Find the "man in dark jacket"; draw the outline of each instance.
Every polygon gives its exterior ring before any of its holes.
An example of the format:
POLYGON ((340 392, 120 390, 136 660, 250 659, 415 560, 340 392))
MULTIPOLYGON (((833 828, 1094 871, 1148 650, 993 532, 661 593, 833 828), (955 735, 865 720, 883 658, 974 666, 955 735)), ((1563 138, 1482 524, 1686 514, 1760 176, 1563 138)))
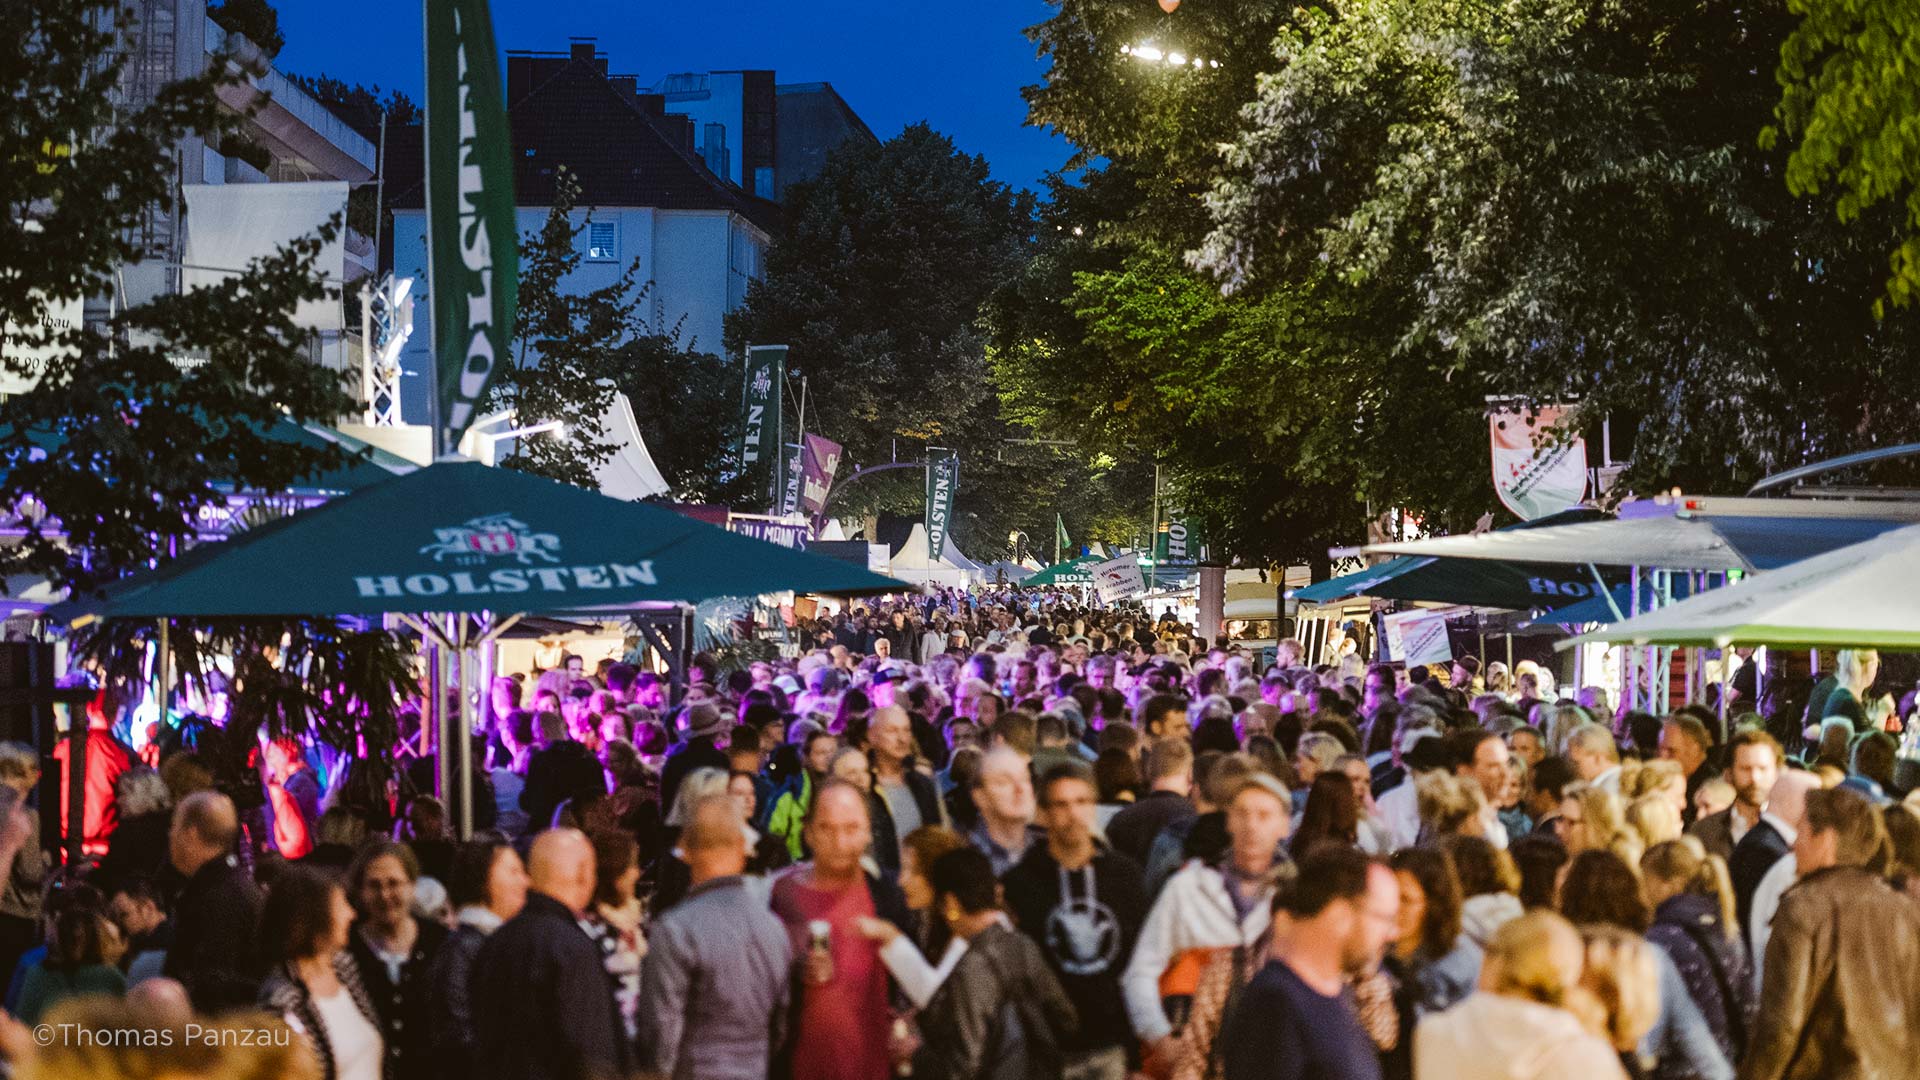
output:
POLYGON ((488 938, 475 959, 471 985, 473 1016, 478 1036, 478 1077, 505 1080, 613 1080, 632 1072, 632 1058, 599 949, 581 928, 578 921, 590 905, 596 885, 594 851, 584 833, 569 829, 548 831, 535 838, 529 857, 530 890, 524 909, 488 938))
POLYGON ((728 755, 718 747, 719 739, 730 731, 727 717, 715 706, 707 702, 691 706, 687 714, 688 736, 685 743, 670 753, 661 771, 660 789, 662 814, 671 814, 681 782, 695 769, 709 767, 726 772, 731 767, 728 755))
POLYGON ((537 721, 542 747, 529 760, 519 806, 528 814, 528 831, 537 833, 550 827, 555 812, 562 803, 596 792, 604 794, 606 782, 603 767, 586 746, 568 737, 564 721, 558 713, 540 713, 537 721))
POLYGON ((885 820, 875 820, 875 838, 890 835, 896 850, 875 853, 882 868, 898 869, 898 847, 912 831, 924 825, 945 825, 944 809, 932 777, 913 768, 914 742, 909 716, 903 708, 893 706, 875 710, 869 726, 869 754, 871 758, 875 814, 885 820))
POLYGON ((1189 796, 1193 784, 1194 758, 1190 741, 1182 736, 1156 740, 1146 754, 1147 779, 1151 790, 1138 803, 1120 810, 1108 824, 1106 834, 1112 847, 1144 867, 1156 838, 1170 823, 1192 819, 1197 813, 1189 796))
POLYGON ((236 808, 227 796, 210 791, 191 794, 176 807, 169 835, 169 859, 188 882, 176 901, 174 939, 164 962, 163 973, 183 983, 197 1012, 208 1013, 254 1005, 261 976, 254 954, 263 896, 233 854, 239 830, 236 808))
POLYGON ((1059 1080, 1065 1067, 1064 1044, 1075 1035, 1078 1024, 1075 1009, 1032 940, 1008 928, 997 906, 997 885, 987 856, 966 847, 935 860, 928 877, 934 893, 933 908, 968 948, 918 1018, 923 1042, 913 1058, 913 1075, 922 1080, 979 1080, 1002 1077, 1059 1080))
POLYGON ((1127 1074, 1126 1048, 1132 1041, 1120 980, 1148 909, 1143 870, 1128 857, 1107 849, 1095 836, 1097 790, 1091 770, 1081 763, 1054 766, 1041 780, 1040 819, 1047 832, 1046 844, 1035 846, 1002 880, 1007 905, 1019 929, 1037 943, 1080 1017, 1079 1031, 1061 1046, 1077 1076, 1119 1079, 1127 1074))

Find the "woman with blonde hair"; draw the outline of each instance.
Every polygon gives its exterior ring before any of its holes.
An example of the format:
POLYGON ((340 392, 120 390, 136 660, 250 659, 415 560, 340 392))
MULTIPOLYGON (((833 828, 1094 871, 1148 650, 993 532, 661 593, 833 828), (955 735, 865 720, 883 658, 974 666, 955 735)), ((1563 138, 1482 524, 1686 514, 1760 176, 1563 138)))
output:
POLYGON ((1581 984, 1586 993, 1579 1001, 1587 1011, 1588 1028, 1606 1040, 1618 1054, 1620 1066, 1630 1075, 1640 1075, 1637 1049, 1660 1017, 1661 999, 1657 962, 1652 947, 1634 933, 1612 925, 1588 925, 1580 928, 1586 951, 1581 984))
POLYGON ((1638 840, 1643 850, 1664 842, 1678 839, 1683 831, 1681 815, 1664 794, 1649 794, 1633 800, 1627 807, 1625 816, 1626 824, 1638 840))
POLYGON ((1618 797, 1602 788, 1582 782, 1567 786, 1563 795, 1560 816, 1554 819, 1555 828, 1571 857, 1588 850, 1612 850, 1631 866, 1636 866, 1644 847, 1637 834, 1626 825, 1624 809, 1618 797))
POLYGON ((1459 835, 1483 836, 1487 834, 1487 819, 1491 813, 1479 783, 1471 779, 1438 772, 1417 779, 1416 784, 1417 805, 1423 839, 1459 835))
POLYGON ((1602 1013, 1597 1003, 1581 986, 1586 947, 1573 925, 1552 912, 1536 911, 1504 923, 1489 939, 1476 993, 1452 1009, 1422 1019, 1414 1032, 1413 1073, 1423 1080, 1623 1080, 1626 1074, 1613 1046, 1585 1021, 1602 1013))
POLYGON ((1651 846, 1640 862, 1646 897, 1653 908, 1653 921, 1646 938, 1666 951, 1723 1053, 1732 1061, 1740 1060, 1750 1039, 1756 1002, 1749 965, 1740 942, 1733 891, 1725 861, 1708 853, 1696 838, 1684 837, 1651 846))
POLYGON ((1677 814, 1684 816, 1688 806, 1687 778, 1679 762, 1665 759, 1653 759, 1623 771, 1620 793, 1622 799, 1629 803, 1644 797, 1657 796, 1665 798, 1673 807, 1677 814))

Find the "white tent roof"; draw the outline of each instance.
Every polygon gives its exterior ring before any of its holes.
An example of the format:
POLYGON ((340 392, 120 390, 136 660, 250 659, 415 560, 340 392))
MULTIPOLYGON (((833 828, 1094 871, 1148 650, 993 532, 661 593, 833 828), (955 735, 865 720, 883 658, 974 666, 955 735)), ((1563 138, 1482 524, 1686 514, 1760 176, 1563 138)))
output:
POLYGON ((1499 531, 1368 545, 1358 550, 1363 553, 1561 564, 1591 564, 1699 571, 1754 570, 1754 566, 1720 534, 1709 520, 1663 516, 1499 531))
POLYGON ((821 529, 816 539, 823 541, 843 541, 847 539, 843 528, 837 519, 829 519, 821 529))
POLYGON ((670 488, 652 458, 639 431, 628 398, 617 392, 601 422, 604 438, 617 446, 615 452, 596 467, 596 479, 602 493, 613 498, 630 501, 667 494, 670 488))
POLYGON ((1559 644, 1560 649, 1588 641, 1644 644, 1726 646, 1736 644, 1750 645, 1872 647, 1903 649, 1920 648, 1920 526, 1904 526, 1874 538, 1766 572, 1559 644))
MULTIPOLYGON (((923 524, 916 523, 902 547, 891 559, 887 573, 902 580, 917 582, 933 582, 945 585, 965 585, 968 579, 968 571, 944 559, 935 560, 930 557, 930 543, 923 524)), ((949 540, 949 551, 954 551, 949 540)))

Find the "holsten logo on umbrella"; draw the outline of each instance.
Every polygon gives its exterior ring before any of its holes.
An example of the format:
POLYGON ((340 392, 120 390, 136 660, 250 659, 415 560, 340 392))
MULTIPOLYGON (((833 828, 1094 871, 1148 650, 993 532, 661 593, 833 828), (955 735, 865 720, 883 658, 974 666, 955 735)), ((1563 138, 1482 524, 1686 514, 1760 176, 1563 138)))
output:
POLYGON ((508 593, 595 590, 658 584, 651 560, 576 566, 562 566, 559 537, 536 530, 507 513, 481 516, 458 526, 434 528, 435 541, 420 547, 419 554, 432 556, 435 562, 482 568, 478 570, 404 575, 355 575, 356 588, 362 598, 508 593), (509 567, 483 569, 497 561, 510 561, 525 569, 509 567))

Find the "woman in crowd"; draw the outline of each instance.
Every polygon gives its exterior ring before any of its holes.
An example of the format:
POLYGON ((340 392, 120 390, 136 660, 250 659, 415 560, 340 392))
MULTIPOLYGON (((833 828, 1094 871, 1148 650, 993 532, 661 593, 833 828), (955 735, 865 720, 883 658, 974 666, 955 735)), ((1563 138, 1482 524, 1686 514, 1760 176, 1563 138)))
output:
POLYGON ((449 1079, 470 1075, 474 1067, 473 1054, 478 1041, 473 1026, 470 1004, 470 982, 473 963, 485 938, 524 907, 529 882, 522 860, 512 846, 498 838, 472 840, 456 849, 447 884, 448 897, 455 910, 455 926, 433 965, 429 981, 440 990, 432 999, 430 1034, 435 1055, 443 1064, 442 1074, 449 1079))
POLYGON ((1682 816, 1663 792, 1638 797, 1628 804, 1625 817, 1627 825, 1643 850, 1660 843, 1678 839, 1682 834, 1682 816))
POLYGON ((403 844, 381 841, 363 849, 349 869, 347 887, 359 917, 348 945, 381 1022, 390 1073, 405 1078, 430 1076, 436 1069, 430 1041, 429 1000, 436 992, 428 973, 449 932, 443 925, 416 917, 412 909, 419 868, 412 851, 403 844))
POLYGON ((1586 783, 1574 783, 1565 790, 1561 804, 1561 813, 1554 821, 1556 830, 1569 855, 1576 857, 1586 850, 1611 850, 1630 866, 1636 865, 1644 847, 1637 836, 1626 824, 1621 800, 1609 791, 1586 783))
MULTIPOLYGON (((595 857, 596 884, 591 907, 581 922, 599 949, 629 1041, 636 1037, 642 961, 647 947, 641 931, 642 905, 635 892, 640 876, 637 842, 630 834, 616 830, 599 830, 590 834, 595 857)), ((679 796, 684 799, 687 784, 683 782, 679 796)))
POLYGON ((1463 934, 1484 950, 1494 934, 1502 925, 1522 915, 1524 910, 1518 894, 1522 879, 1509 854, 1480 837, 1452 837, 1442 845, 1452 862, 1461 885, 1463 934))
POLYGON ((262 908, 259 938, 268 972, 258 998, 262 1006, 281 1017, 310 1045, 326 1080, 384 1080, 387 1056, 380 1018, 348 945, 354 913, 340 884, 325 872, 301 866, 288 866, 278 874, 262 908))
POLYGON ((1569 1008, 1593 1015, 1580 982, 1585 964, 1585 946, 1578 932, 1564 919, 1548 911, 1536 911, 1507 922, 1489 938, 1477 992, 1453 1009, 1423 1019, 1414 1033, 1413 1056, 1414 1074, 1422 1080, 1621 1080, 1626 1076, 1614 1047, 1569 1008))
POLYGON ((1289 841, 1289 852, 1296 862, 1315 847, 1326 842, 1351 847, 1358 844, 1358 816, 1353 795, 1353 784, 1344 772, 1336 769, 1329 769, 1316 777, 1306 797, 1300 821, 1289 841))
POLYGON ((1583 1003, 1590 1029, 1605 1039, 1618 1054, 1618 1062, 1628 1077, 1639 1080, 1647 1076, 1639 1049, 1651 1035, 1661 1010, 1661 991, 1653 949, 1640 936, 1615 926, 1597 924, 1580 927, 1586 950, 1582 975, 1583 1003))
POLYGON ((122 995, 127 985, 117 964, 126 947, 118 928, 108 917, 105 898, 94 886, 63 877, 55 880, 43 908, 48 934, 44 956, 22 969, 15 1011, 21 1022, 30 1025, 37 1024, 48 1008, 63 1000, 89 994, 122 995))
POLYGON ((1655 912, 1646 937, 1668 954, 1727 1060, 1737 1062, 1744 1054, 1754 1019, 1755 995, 1735 916, 1734 896, 1726 865, 1719 857, 1708 855, 1698 841, 1690 837, 1654 845, 1640 861, 1647 897, 1655 912))
POLYGON ((1436 773, 1419 778, 1416 786, 1422 838, 1436 838, 1459 835, 1486 836, 1490 810, 1480 785, 1475 780, 1443 773, 1436 773))
MULTIPOLYGON (((745 873, 756 875, 763 875, 788 866, 792 861, 783 842, 769 833, 762 832, 749 824, 747 830, 749 845, 749 858, 745 873)), ((735 771, 729 774, 726 791, 742 809, 743 821, 751 823, 756 820, 754 815, 758 808, 759 792, 753 772, 735 771)))
POLYGON ((1398 932, 1388 957, 1389 967, 1401 982, 1404 993, 1402 1016, 1406 1030, 1421 1016, 1449 1008, 1469 994, 1480 974, 1482 950, 1461 932, 1462 887, 1447 854, 1434 848, 1419 847, 1396 852, 1390 861, 1399 885, 1400 899, 1398 932))
POLYGON ((927 872, 943 855, 967 846, 964 837, 950 829, 936 825, 919 827, 908 835, 902 847, 902 866, 899 881, 905 903, 917 926, 911 939, 889 920, 863 917, 858 927, 864 936, 883 945, 879 956, 903 993, 916 1009, 925 1007, 967 947, 965 940, 952 936, 932 909, 935 897, 927 872))
POLYGON ((934 894, 932 910, 951 936, 967 941, 967 948, 918 1018, 922 1041, 912 1058, 912 1076, 934 1080, 985 1080, 1000 1077, 1042 1078, 1057 1073, 1061 1059, 1060 1043, 1078 1027, 1076 1012, 1033 940, 1010 928, 999 907, 999 888, 987 856, 971 848, 958 849, 935 860, 927 875, 934 894))
POLYGON ((1554 836, 1537 833, 1512 839, 1508 851, 1520 878, 1518 893, 1523 908, 1530 911, 1540 909, 1557 910, 1557 891, 1559 874, 1570 858, 1565 845, 1554 836))
MULTIPOLYGON (((1666 952, 1656 947, 1651 950, 1657 981, 1656 1018, 1639 1046, 1640 1063, 1652 1078, 1696 1077, 1700 1080, 1732 1080, 1732 1066, 1715 1041, 1704 1017, 1687 991, 1681 975, 1666 952)), ((1590 850, 1574 856, 1560 890, 1560 913, 1580 926, 1611 926, 1637 936, 1646 934, 1652 923, 1652 912, 1634 869, 1612 851, 1590 850)))
POLYGON ((1623 770, 1620 795, 1624 803, 1630 806, 1642 798, 1658 797, 1670 804, 1677 817, 1683 817, 1688 808, 1688 793, 1686 776, 1678 762, 1662 759, 1653 759, 1623 770))

